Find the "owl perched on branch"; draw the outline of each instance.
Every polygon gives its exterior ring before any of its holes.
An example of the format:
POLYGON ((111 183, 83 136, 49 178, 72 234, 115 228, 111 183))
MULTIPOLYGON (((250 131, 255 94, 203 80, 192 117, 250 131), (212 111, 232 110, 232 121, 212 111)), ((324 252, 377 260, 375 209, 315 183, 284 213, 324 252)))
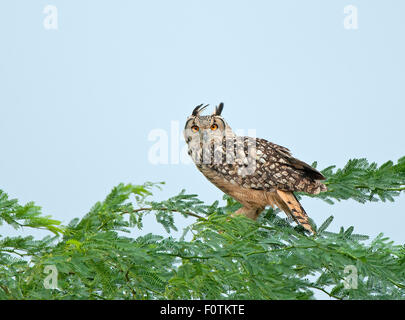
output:
POLYGON ((293 192, 304 192, 312 194, 317 194, 327 190, 326 186, 320 181, 326 179, 323 175, 309 165, 293 157, 288 149, 262 139, 236 135, 221 115, 224 106, 221 102, 215 109, 212 115, 204 116, 200 114, 208 105, 198 105, 186 121, 184 132, 184 136, 188 146, 188 152, 196 165, 206 178, 224 192, 242 204, 242 207, 234 214, 243 214, 250 218, 255 220, 267 205, 279 207, 291 218, 310 232, 315 233, 309 223, 307 214, 295 196, 293 192))

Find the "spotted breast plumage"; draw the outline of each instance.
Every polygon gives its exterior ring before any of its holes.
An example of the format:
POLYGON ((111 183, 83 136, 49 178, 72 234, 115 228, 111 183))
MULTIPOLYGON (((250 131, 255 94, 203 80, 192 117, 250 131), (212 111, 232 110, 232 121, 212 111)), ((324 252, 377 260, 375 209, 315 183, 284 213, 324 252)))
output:
POLYGON ((321 173, 309 165, 293 157, 288 149, 263 139, 236 135, 221 115, 224 106, 222 102, 215 109, 212 115, 204 116, 200 114, 207 106, 200 105, 194 108, 192 114, 186 121, 184 132, 184 136, 188 146, 188 152, 196 165, 206 178, 224 192, 232 197, 243 205, 235 214, 243 214, 252 219, 256 219, 267 205, 279 207, 291 218, 310 232, 315 233, 309 222, 307 214, 295 196, 293 192, 303 192, 314 194, 326 191, 326 186, 320 181, 325 179, 321 173))

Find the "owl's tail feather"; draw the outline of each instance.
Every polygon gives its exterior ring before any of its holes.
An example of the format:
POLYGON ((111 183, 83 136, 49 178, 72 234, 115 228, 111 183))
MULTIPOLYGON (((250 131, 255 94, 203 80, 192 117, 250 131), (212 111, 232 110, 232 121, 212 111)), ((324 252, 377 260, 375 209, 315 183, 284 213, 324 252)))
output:
POLYGON ((295 196, 293 192, 288 192, 277 190, 276 193, 277 197, 274 197, 275 204, 297 223, 301 225, 307 230, 314 234, 316 234, 312 227, 309 223, 309 219, 304 209, 299 202, 295 196))

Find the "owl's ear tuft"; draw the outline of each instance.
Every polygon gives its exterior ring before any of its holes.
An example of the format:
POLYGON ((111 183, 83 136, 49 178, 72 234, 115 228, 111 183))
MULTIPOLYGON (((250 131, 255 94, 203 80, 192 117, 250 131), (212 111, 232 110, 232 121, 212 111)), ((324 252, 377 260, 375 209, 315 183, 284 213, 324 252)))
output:
POLYGON ((224 103, 222 102, 217 106, 216 105, 215 110, 213 114, 214 115, 220 116, 222 112, 224 105, 224 103))
POLYGON ((193 111, 192 114, 192 116, 198 116, 200 112, 201 112, 210 105, 206 104, 208 105, 203 106, 203 104, 199 104, 201 105, 196 106, 193 111))

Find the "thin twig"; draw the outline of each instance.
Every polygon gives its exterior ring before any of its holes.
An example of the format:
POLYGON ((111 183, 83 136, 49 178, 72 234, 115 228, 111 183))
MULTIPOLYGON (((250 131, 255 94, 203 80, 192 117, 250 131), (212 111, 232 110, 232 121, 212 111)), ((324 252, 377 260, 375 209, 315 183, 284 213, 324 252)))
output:
POLYGON ((184 214, 195 217, 196 218, 204 220, 208 220, 207 219, 190 211, 183 211, 175 209, 170 209, 166 207, 155 208, 147 207, 149 208, 142 207, 144 208, 140 208, 132 210, 133 214, 134 213, 142 211, 160 211, 158 210, 165 211, 176 212, 184 214))
POLYGON ((314 285, 309 285, 309 287, 319 290, 323 292, 329 296, 336 299, 340 300, 344 300, 341 297, 334 295, 330 293, 324 289, 320 287, 318 287, 314 285))
MULTIPOLYGON (((404 187, 392 188, 376 188, 376 189, 384 191, 404 191, 405 189, 405 185, 404 187)), ((369 186, 359 185, 357 186, 355 186, 355 188, 360 189, 370 189, 370 187, 369 186)))
MULTIPOLYGON (((184 214, 195 217, 196 218, 201 219, 206 221, 207 219, 194 213, 190 211, 182 211, 175 209, 170 209, 166 207, 155 208, 149 207, 141 207, 143 208, 134 209, 130 212, 128 211, 124 211, 120 213, 121 215, 124 214, 135 213, 143 211, 160 211, 158 210, 165 211, 176 212, 184 214)), ((107 223, 108 221, 104 222, 97 228, 97 230, 101 230, 107 223)))

